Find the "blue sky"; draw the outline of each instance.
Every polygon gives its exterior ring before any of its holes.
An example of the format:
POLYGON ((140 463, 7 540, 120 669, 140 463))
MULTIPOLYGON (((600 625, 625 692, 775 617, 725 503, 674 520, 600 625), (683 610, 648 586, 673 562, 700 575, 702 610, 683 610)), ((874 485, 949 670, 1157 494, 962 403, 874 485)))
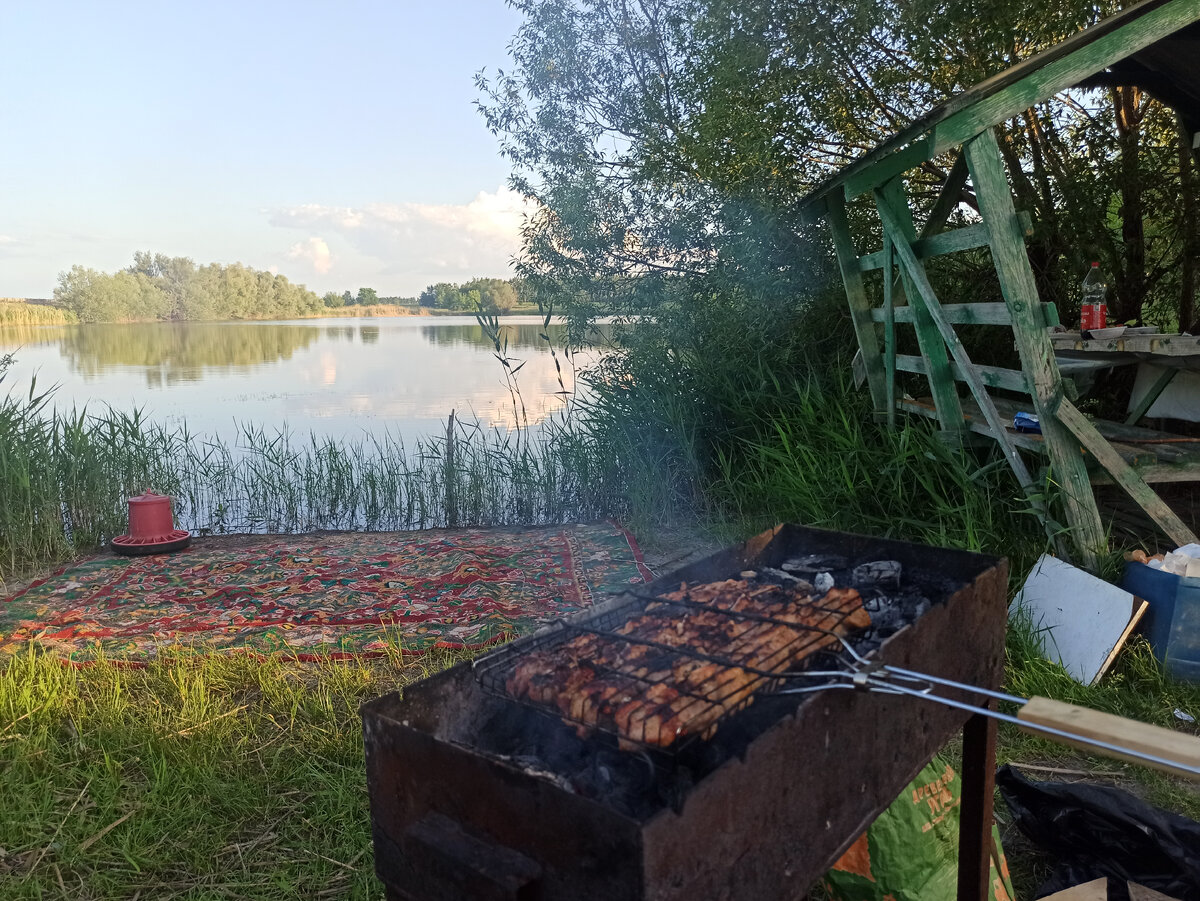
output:
POLYGON ((520 18, 500 0, 289 2, 59 2, 8 0, 0 4, 0 296, 48 297, 59 273, 76 263, 108 271, 127 266, 138 249, 277 270, 319 292, 374 286, 382 295, 412 295, 433 281, 508 274, 507 261, 518 247, 519 201, 504 188, 508 168, 474 108, 474 72, 506 65, 505 48, 520 18))

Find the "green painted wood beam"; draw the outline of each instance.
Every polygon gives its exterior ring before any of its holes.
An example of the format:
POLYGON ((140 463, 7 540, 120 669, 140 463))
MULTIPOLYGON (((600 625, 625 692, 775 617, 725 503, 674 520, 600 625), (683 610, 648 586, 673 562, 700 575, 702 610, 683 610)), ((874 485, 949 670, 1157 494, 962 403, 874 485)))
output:
POLYGON ((896 428, 896 369, 897 365, 894 293, 894 251, 892 243, 885 234, 884 243, 884 292, 882 313, 883 317, 885 348, 885 371, 886 419, 888 427, 892 429, 896 428))
MULTIPOLYGON (((1160 463, 1137 468, 1136 472, 1146 484, 1163 483, 1190 482, 1200 481, 1200 461, 1173 464, 1167 463, 1160 463)), ((1115 484, 1115 479, 1107 471, 1103 470, 1093 475, 1093 484, 1115 484)))
MULTIPOLYGON (((989 246, 989 236, 986 228, 981 222, 919 239, 912 246, 919 259, 925 259, 970 249, 989 246)), ((883 267, 883 250, 860 256, 859 265, 861 271, 870 271, 883 267)), ((1031 218, 1027 212, 1021 211, 1018 215, 1026 236, 1032 234, 1031 218)))
POLYGON ((1141 400, 1129 414, 1123 423, 1133 426, 1144 416, 1180 370, 1168 366, 1158 377, 1141 400))
MULTIPOLYGON (((952 114, 934 126, 932 138, 926 145, 930 158, 962 144, 974 136, 1075 85, 1089 75, 1094 74, 1200 19, 1200 0, 1173 0, 1105 33, 1064 56, 1050 61, 1011 84, 993 93, 981 91, 985 95, 976 102, 952 114)), ((977 88, 985 89, 986 81, 977 88)))
MULTIPOLYGON (((1028 389, 1023 373, 1016 370, 973 364, 971 370, 975 377, 987 387, 1027 393, 1028 389)), ((896 355, 896 368, 901 371, 928 375, 927 370, 922 357, 914 355, 896 355)), ((951 372, 956 381, 967 382, 969 377, 964 373, 960 364, 956 362, 951 362, 951 372)))
MULTIPOLYGON (((803 208, 818 211, 829 194, 850 189, 856 196, 886 182, 891 177, 964 142, 971 137, 1072 86, 1089 76, 1200 19, 1200 0, 1141 0, 1026 60, 950 98, 822 183, 802 203, 803 208)), ((1200 159, 1200 144, 1195 150, 1200 159)))
POLYGON ((971 174, 982 219, 988 229, 993 261, 1009 313, 1022 367, 1031 390, 1031 398, 1047 444, 1053 474, 1063 493, 1067 522, 1082 565, 1095 570, 1099 553, 1107 548, 1107 537, 1076 439, 1052 414, 1064 390, 1046 328, 1036 284, 1024 245, 1023 232, 1014 208, 1011 191, 994 133, 988 129, 965 145, 964 152, 971 174))
POLYGON ((897 150, 858 172, 849 175, 845 180, 843 190, 846 199, 852 199, 885 184, 894 178, 932 158, 928 139, 923 139, 897 150))
POLYGON ((1113 479, 1153 520, 1170 539, 1181 545, 1197 542, 1197 536, 1161 499, 1138 473, 1134 470, 1096 429, 1093 425, 1073 404, 1063 399, 1054 414, 1074 435, 1078 440, 1100 463, 1113 479))
MULTIPOLYGON (((1003 451, 1006 459, 1033 504, 1040 505, 1040 495, 1026 466, 1017 449, 1009 439, 1006 424, 1001 417, 952 325, 943 315, 939 301, 921 262, 906 242, 895 241, 897 257, 915 291, 911 296, 911 304, 922 306, 958 365, 958 374, 968 386, 986 421, 1003 451)), ((903 232, 905 227, 894 201, 877 191, 876 200, 885 229, 895 235, 903 232)))
MULTIPOLYGON (((945 344, 925 305, 917 304, 909 307, 913 312, 913 322, 922 356, 926 365, 931 392, 938 410, 942 431, 958 433, 966 430, 945 344)), ((917 238, 900 180, 895 179, 876 192, 876 206, 881 209, 895 204, 897 214, 884 221, 885 241, 890 241, 897 249, 902 246, 911 254, 911 244, 917 238)), ((913 285, 907 267, 901 266, 902 282, 905 296, 912 300, 913 285)))
MULTIPOLYGON (((962 304, 946 304, 941 307, 948 321, 955 324, 1011 326, 1011 315, 1006 304, 989 302, 962 304)), ((1043 327, 1052 327, 1058 323, 1057 308, 1053 303, 1039 304, 1043 327)), ((914 320, 915 311, 912 306, 902 306, 895 309, 894 317, 897 323, 911 324, 914 320)), ((875 308, 870 312, 875 322, 883 322, 885 313, 882 309, 875 308)))
POLYGON ((961 193, 970 174, 961 151, 956 154, 954 163, 931 209, 927 220, 921 231, 921 238, 929 238, 943 231, 946 222, 951 214, 961 201, 961 193))
POLYGON ((827 217, 854 327, 860 350, 874 409, 883 413, 886 409, 884 365, 875 326, 870 314, 871 306, 857 263, 857 254, 846 217, 845 202, 839 195, 829 197, 827 217))

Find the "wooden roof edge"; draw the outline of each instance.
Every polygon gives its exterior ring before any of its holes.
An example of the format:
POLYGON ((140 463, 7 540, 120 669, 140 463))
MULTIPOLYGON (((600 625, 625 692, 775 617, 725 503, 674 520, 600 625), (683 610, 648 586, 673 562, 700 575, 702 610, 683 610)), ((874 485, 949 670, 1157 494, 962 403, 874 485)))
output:
POLYGON ((1098 22, 1064 40, 944 101, 884 142, 827 178, 801 201, 805 218, 811 221, 823 216, 829 192, 839 189, 853 197, 965 141, 983 131, 1056 94, 1200 20, 1200 0, 1144 0, 1098 22))

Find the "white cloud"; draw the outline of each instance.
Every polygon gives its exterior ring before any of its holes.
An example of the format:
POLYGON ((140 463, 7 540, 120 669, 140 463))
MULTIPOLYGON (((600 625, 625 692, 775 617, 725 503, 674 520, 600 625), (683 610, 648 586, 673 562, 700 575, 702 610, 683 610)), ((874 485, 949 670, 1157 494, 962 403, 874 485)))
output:
MULTIPOLYGON (((321 274, 329 273, 333 265, 334 257, 326 241, 320 237, 310 237, 306 241, 293 244, 287 254, 288 258, 307 261, 316 273, 321 274)), ((273 270, 277 267, 268 267, 273 270)))
POLYGON ((520 248, 520 224, 528 207, 522 196, 503 187, 494 192, 481 192, 465 204, 373 203, 355 208, 307 204, 274 211, 269 220, 271 225, 337 234, 363 255, 385 264, 376 271, 395 280, 395 288, 381 287, 412 295, 434 281, 464 281, 473 277, 505 275, 509 270, 509 264, 520 248))

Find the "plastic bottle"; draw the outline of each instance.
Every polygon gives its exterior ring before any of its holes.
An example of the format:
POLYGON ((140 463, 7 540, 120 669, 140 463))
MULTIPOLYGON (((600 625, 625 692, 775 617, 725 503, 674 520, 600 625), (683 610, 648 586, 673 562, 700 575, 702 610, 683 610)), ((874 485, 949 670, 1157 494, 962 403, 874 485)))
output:
POLYGON ((1099 262, 1092 262, 1091 267, 1084 279, 1082 285, 1081 314, 1081 330, 1087 330, 1102 329, 1106 327, 1107 309, 1105 300, 1107 288, 1104 277, 1099 268, 1099 262))

